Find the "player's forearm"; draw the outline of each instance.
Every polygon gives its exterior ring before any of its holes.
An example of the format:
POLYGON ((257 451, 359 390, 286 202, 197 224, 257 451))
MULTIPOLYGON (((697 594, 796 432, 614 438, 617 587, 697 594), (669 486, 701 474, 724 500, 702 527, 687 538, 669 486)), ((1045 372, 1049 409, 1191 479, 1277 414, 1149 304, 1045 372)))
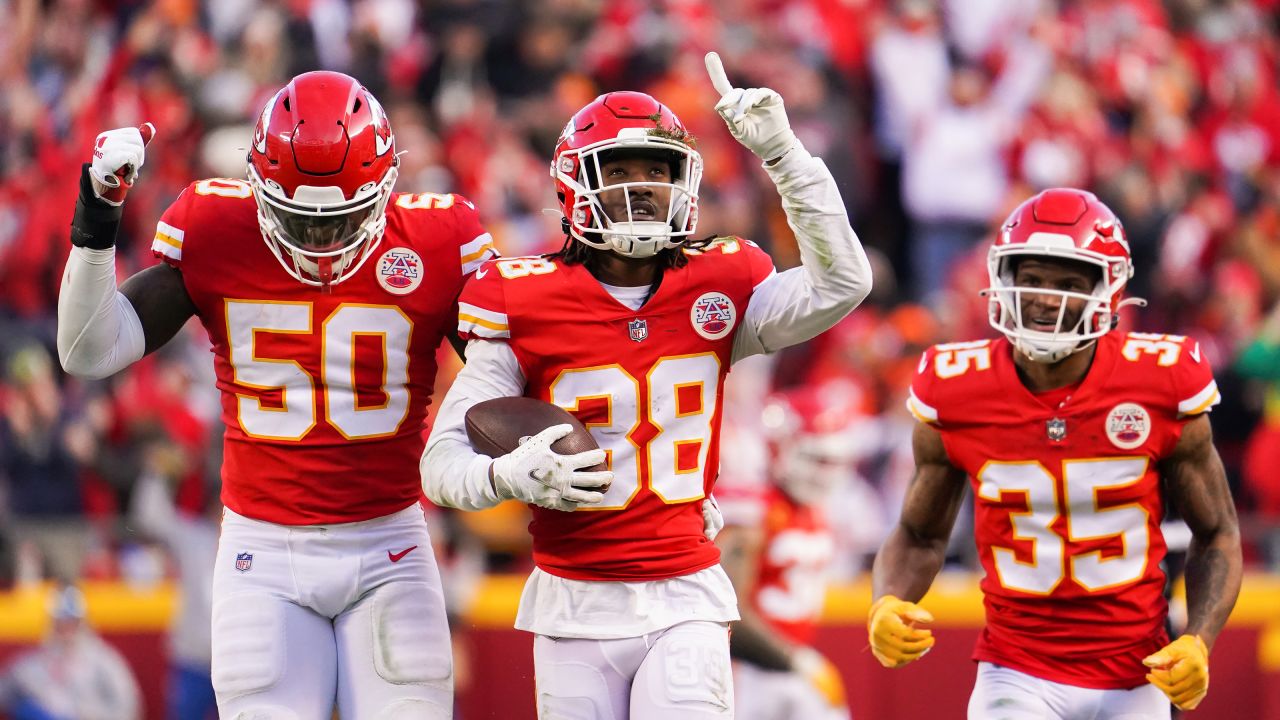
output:
POLYGON ((730 650, 733 657, 752 664, 767 670, 780 671, 789 671, 793 670, 792 659, 792 648, 769 629, 765 622, 747 604, 739 603, 741 619, 733 623, 730 638, 730 650))
POLYGON ((798 145, 775 165, 765 167, 778 188, 787 217, 801 254, 802 266, 768 278, 757 290, 748 309, 748 324, 754 328, 760 346, 758 351, 769 352, 805 341, 828 329, 855 308, 870 292, 872 281, 870 264, 850 224, 836 184, 823 162, 798 145))
POLYGON ((117 290, 114 248, 94 249, 73 247, 65 269, 59 294, 57 342, 61 364, 68 373, 93 378, 103 378, 115 373, 142 357, 145 351, 145 340, 142 325, 131 303, 117 290))
POLYGON ((1232 610, 1239 594, 1242 578, 1242 557, 1238 526, 1233 524, 1218 531, 1208 538, 1193 537, 1188 553, 1185 575, 1188 621, 1185 633, 1199 636, 1211 648, 1232 610))
POLYGON ((913 602, 918 602, 925 595, 945 561, 947 543, 946 538, 927 538, 914 533, 900 523, 890 534, 875 559, 872 572, 873 588, 873 597, 877 599, 886 595, 891 595, 913 602))
POLYGON ((489 467, 492 461, 489 457, 477 454, 465 441, 460 442, 455 438, 440 438, 428 446, 422 458, 420 469, 422 474, 424 495, 436 505, 470 511, 483 510, 497 505, 502 500, 497 495, 489 478, 489 467))
POLYGON ((466 346, 467 363, 457 376, 441 404, 420 464, 424 493, 434 504, 466 510, 480 510, 495 506, 501 501, 490 480, 489 471, 492 459, 475 452, 468 439, 465 428, 466 411, 478 402, 499 397, 519 396, 523 392, 524 378, 514 353, 505 342, 474 340, 466 346))
POLYGON ((872 285, 871 267, 866 255, 851 225, 836 182, 822 160, 810 154, 804 147, 798 144, 774 166, 766 166, 766 170, 778 189, 789 226, 795 235, 803 266, 821 306, 829 305, 849 311, 869 295, 872 285))

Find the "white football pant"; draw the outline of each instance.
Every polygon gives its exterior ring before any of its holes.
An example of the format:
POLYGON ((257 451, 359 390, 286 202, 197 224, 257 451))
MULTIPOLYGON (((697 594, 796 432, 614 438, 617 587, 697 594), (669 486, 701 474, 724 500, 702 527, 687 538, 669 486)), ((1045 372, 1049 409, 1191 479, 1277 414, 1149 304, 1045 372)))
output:
POLYGON ((214 573, 212 678, 222 720, 330 720, 335 703, 343 720, 420 720, 452 717, 453 687, 451 647, 440 580, 421 507, 416 504, 393 515, 362 522, 321 526, 283 526, 245 518, 229 510, 225 511, 214 573))
POLYGON ((736 720, 850 720, 849 709, 832 707, 810 681, 798 673, 768 670, 746 662, 735 661, 733 665, 736 714, 736 720))
POLYGON ((1116 689, 1108 690, 1084 688, 1049 681, 987 662, 980 662, 975 687, 968 706, 968 720, 1170 720, 1171 706, 1166 696, 1155 686, 1148 684, 1130 690, 1116 689))
POLYGON ((707 621, 689 621, 640 637, 606 640, 535 636, 534 649, 537 707, 539 720, 703 720, 733 717, 732 676, 730 666, 727 624, 707 621))

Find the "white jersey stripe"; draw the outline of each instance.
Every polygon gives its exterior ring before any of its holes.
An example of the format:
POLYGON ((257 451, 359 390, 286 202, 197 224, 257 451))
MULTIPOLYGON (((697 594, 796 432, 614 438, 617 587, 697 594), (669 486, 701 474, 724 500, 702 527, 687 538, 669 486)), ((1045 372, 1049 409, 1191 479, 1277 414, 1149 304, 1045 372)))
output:
POLYGON ((185 234, 183 230, 168 224, 162 221, 157 223, 157 236, 165 236, 171 239, 177 247, 181 247, 185 234))
POLYGON ((510 333, 506 325, 493 327, 487 325, 482 325, 472 320, 465 319, 465 316, 460 316, 459 327, 458 325, 459 333, 479 338, 490 339, 505 339, 510 338, 510 333))
POLYGON ((165 237, 157 235, 153 241, 152 248, 153 251, 177 261, 181 261, 182 257, 182 250, 180 246, 175 246, 165 237))
POLYGON ((493 237, 488 233, 484 233, 473 240, 460 247, 460 260, 462 264, 464 275, 471 274, 481 264, 487 260, 498 255, 493 243, 493 237))
POLYGON ((924 403, 909 389, 909 394, 905 404, 910 413, 920 421, 929 424, 933 424, 938 422, 938 414, 936 409, 924 403))
POLYGON ((459 302, 459 311, 460 315, 466 315, 485 322, 491 325, 499 325, 505 328, 508 323, 508 316, 504 313, 495 312, 475 305, 463 302, 459 302))
POLYGON ((1180 416, 1198 415, 1209 410, 1220 401, 1220 395, 1215 381, 1211 380, 1199 393, 1178 403, 1178 412, 1180 416))

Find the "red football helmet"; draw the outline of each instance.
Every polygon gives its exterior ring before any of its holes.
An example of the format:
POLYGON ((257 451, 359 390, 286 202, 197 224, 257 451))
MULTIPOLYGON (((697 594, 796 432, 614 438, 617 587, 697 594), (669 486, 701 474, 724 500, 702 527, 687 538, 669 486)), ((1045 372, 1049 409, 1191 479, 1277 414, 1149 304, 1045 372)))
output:
POLYGON ((300 74, 268 101, 257 123, 249 156, 248 176, 258 205, 258 220, 265 240, 286 271, 305 284, 320 286, 335 284, 351 276, 372 254, 386 225, 385 211, 398 173, 394 139, 385 111, 372 94, 353 78, 337 72, 319 71, 300 74))
POLYGON ((677 247, 694 233, 697 220, 698 190, 702 175, 702 159, 680 121, 669 109, 647 94, 636 92, 615 92, 602 95, 576 113, 566 125, 554 152, 550 173, 572 237, 594 248, 613 251, 628 257, 650 257, 667 248, 677 247), (600 197, 604 185, 600 166, 621 153, 659 153, 668 158, 672 167, 671 182, 628 182, 609 186, 608 190, 627 192, 627 219, 608 218, 600 197), (638 221, 631 213, 633 193, 661 188, 671 192, 665 218, 638 221))
POLYGON ((1143 303, 1139 300, 1123 301, 1124 287, 1133 274, 1130 250, 1122 225, 1114 213, 1090 192, 1067 188, 1053 188, 1042 192, 1019 205, 1006 220, 988 255, 989 288, 985 292, 989 299, 989 322, 1030 359, 1040 362, 1056 362, 1087 346, 1116 326, 1118 309, 1128 303, 1143 303), (1097 266, 1100 272, 1093 293, 1083 294, 1045 288, 1015 286, 1016 259, 1028 256, 1073 260, 1097 266), (1051 333, 1024 327, 1020 302, 1023 294, 1056 295, 1062 299, 1055 330, 1051 333), (1067 300, 1084 300, 1086 305, 1074 327, 1064 327, 1067 310, 1067 300))
POLYGON ((811 505, 823 502, 839 484, 855 476, 855 462, 862 456, 864 448, 857 431, 858 425, 869 417, 868 399, 862 388, 850 380, 837 379, 805 386, 773 395, 765 403, 762 419, 773 465, 771 475, 775 483, 798 504, 811 505))

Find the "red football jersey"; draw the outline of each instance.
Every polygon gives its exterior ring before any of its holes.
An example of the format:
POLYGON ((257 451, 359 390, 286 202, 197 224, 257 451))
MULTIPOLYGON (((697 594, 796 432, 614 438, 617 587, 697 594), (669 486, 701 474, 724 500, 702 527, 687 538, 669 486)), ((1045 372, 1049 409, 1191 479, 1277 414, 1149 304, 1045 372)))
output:
POLYGON ((1209 410, 1218 400, 1217 387, 1197 342, 1179 336, 1111 333, 1099 339, 1092 367, 1077 389, 1052 407, 1045 404, 1019 381, 1010 344, 1004 339, 940 345, 928 350, 921 360, 907 404, 917 418, 937 426, 951 462, 968 473, 975 495, 976 539, 985 573, 982 583, 987 621, 973 656, 1052 681, 1098 689, 1133 688, 1145 683, 1142 659, 1167 643, 1165 577, 1160 565, 1167 549, 1159 528, 1165 511, 1157 465, 1172 452, 1188 419, 1209 410))
POLYGON ((242 180, 214 179, 192 183, 163 214, 152 246, 154 254, 181 270, 185 286, 211 339, 225 422, 222 499, 226 506, 244 516, 286 525, 353 522, 386 515, 407 507, 420 497, 419 463, 424 444, 423 425, 436 374, 436 350, 454 320, 457 298, 467 273, 493 254, 491 237, 481 228, 474 206, 457 195, 395 194, 388 205, 386 231, 368 261, 351 277, 325 291, 299 282, 285 271, 261 237, 251 186, 242 180))
POLYGON ((543 257, 507 258, 488 263, 478 271, 462 293, 458 324, 462 337, 507 340, 526 376, 526 395, 554 403, 578 415, 607 454, 615 479, 601 505, 569 513, 533 507, 533 560, 542 570, 565 578, 589 580, 651 580, 688 574, 718 563, 718 549, 704 537, 700 501, 709 494, 716 477, 723 382, 729 369, 733 343, 754 288, 774 271, 770 257, 751 242, 725 238, 704 251, 690 254, 686 267, 666 271, 659 288, 644 306, 634 311, 615 300, 585 268, 543 257))
POLYGON ((778 488, 772 486, 766 491, 763 526, 765 541, 758 568, 757 585, 751 601, 756 609, 773 628, 794 643, 809 645, 813 640, 816 623, 821 613, 827 584, 827 577, 834 554, 835 541, 821 508, 797 504, 778 488))

